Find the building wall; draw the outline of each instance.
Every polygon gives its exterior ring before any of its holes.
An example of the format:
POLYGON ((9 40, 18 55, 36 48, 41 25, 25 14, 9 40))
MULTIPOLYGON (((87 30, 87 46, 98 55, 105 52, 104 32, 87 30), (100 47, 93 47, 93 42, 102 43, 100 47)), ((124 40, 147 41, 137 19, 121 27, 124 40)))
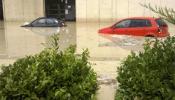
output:
POLYGON ((45 0, 3 0, 4 10, 3 8, 4 12, 4 17, 6 21, 23 21, 32 20, 36 18, 37 17, 45 16, 44 15, 44 3, 43 1, 45 0))
MULTIPOLYGON (((164 6, 162 7, 167 6, 171 8, 175 8, 174 3, 175 5, 175 0, 75 0, 76 2, 76 20, 79 21, 112 21, 118 19, 127 17, 140 16, 157 16, 149 10, 140 6, 139 3, 143 3, 142 4, 146 3, 150 3, 153 5, 164 6)), ((3 0, 4 10, 4 16, 5 20, 10 21, 21 21, 32 20, 38 17, 44 16, 45 12, 44 11, 44 0, 3 0)))
POLYGON ((143 16, 154 16, 154 17, 158 16, 149 10, 141 6, 140 7, 140 3, 145 4, 151 3, 151 5, 155 5, 164 7, 166 6, 171 8, 175 8, 175 6, 172 6, 175 4, 175 0, 76 0, 76 15, 77 21, 112 21, 118 19, 124 18, 126 17, 143 16))

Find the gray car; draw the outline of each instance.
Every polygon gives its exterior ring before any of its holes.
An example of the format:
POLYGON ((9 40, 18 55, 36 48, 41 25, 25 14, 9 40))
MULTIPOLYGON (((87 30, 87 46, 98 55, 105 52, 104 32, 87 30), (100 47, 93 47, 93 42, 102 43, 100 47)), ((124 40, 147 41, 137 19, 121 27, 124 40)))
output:
POLYGON ((65 21, 56 19, 57 18, 49 18, 45 17, 42 17, 38 18, 30 23, 25 25, 22 25, 22 27, 61 27, 66 26, 65 23, 65 21))

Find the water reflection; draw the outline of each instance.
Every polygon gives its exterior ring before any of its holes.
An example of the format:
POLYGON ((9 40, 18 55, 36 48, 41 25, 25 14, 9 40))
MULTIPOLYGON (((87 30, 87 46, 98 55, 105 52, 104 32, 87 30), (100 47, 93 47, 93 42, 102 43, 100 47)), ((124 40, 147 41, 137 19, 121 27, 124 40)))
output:
POLYGON ((144 37, 131 36, 123 35, 115 35, 111 34, 113 35, 107 34, 99 34, 99 36, 100 36, 107 39, 111 41, 112 42, 103 42, 99 43, 100 48, 101 47, 106 46, 111 46, 113 47, 118 46, 124 49, 135 51, 140 51, 142 50, 145 39, 144 37))
POLYGON ((60 32, 61 28, 59 27, 50 28, 50 27, 43 28, 39 27, 27 27, 24 29, 29 30, 36 34, 46 36, 50 36, 54 34, 58 34, 60 32))
POLYGON ((122 59, 127 56, 130 52, 130 50, 127 50, 122 48, 118 46, 103 46, 99 46, 100 43, 111 42, 111 41, 100 36, 99 36, 97 31, 102 27, 107 26, 112 23, 82 23, 77 23, 76 27, 77 31, 77 53, 83 52, 82 51, 82 49, 87 48, 89 49, 91 59, 96 60, 118 60, 122 59))
POLYGON ((68 24, 70 25, 66 28, 24 28, 19 26, 21 26, 23 22, 0 22, 0 59, 14 59, 26 56, 27 55, 35 54, 41 51, 45 47, 41 44, 44 43, 46 43, 48 41, 48 37, 53 34, 59 34, 60 38, 60 49, 64 49, 68 47, 71 44, 75 44, 76 42, 76 32, 75 25, 71 23, 68 24), (6 55, 4 56, 2 58, 2 55, 6 55), (72 31, 71 32, 71 33, 68 32, 72 31))
POLYGON ((24 57, 24 56, 37 53, 43 49, 43 45, 42 47, 41 43, 45 42, 45 37, 38 35, 35 34, 30 31, 20 27, 21 23, 19 22, 5 22, 4 24, 6 40, 5 40, 7 44, 7 51, 6 51, 8 56, 6 57, 11 58, 15 58, 24 57))
MULTIPOLYGON (((76 23, 72 22, 68 22, 70 23, 66 23, 69 25, 66 27, 64 27, 60 28, 58 35, 59 33, 59 47, 62 51, 63 50, 67 48, 71 45, 76 45, 76 40, 77 42, 76 37, 77 34, 76 29, 76 23)), ((47 38, 47 40, 46 43, 48 40, 47 38)))

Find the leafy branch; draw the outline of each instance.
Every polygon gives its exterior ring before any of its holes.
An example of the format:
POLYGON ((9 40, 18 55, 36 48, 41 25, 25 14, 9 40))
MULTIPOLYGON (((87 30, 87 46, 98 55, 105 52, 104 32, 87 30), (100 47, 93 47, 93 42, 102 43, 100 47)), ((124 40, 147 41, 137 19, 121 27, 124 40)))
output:
POLYGON ((48 36, 48 42, 44 43, 41 44, 43 45, 47 48, 53 48, 57 50, 59 49, 59 35, 55 34, 53 36, 52 34, 49 38, 48 36))
POLYGON ((150 3, 148 4, 139 4, 142 6, 149 9, 155 13, 156 13, 161 17, 169 22, 173 24, 175 24, 175 10, 173 8, 161 7, 157 7, 159 6, 152 7, 150 3))

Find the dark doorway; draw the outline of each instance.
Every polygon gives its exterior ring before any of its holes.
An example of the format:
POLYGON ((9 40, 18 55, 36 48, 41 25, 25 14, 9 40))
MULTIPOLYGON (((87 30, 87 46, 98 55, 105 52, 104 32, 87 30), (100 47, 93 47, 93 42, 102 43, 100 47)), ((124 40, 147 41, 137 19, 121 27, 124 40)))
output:
POLYGON ((45 0, 45 5, 46 17, 53 17, 59 19, 63 19, 67 21, 75 21, 76 18, 74 17, 76 16, 75 13, 75 0, 45 0))
POLYGON ((3 7, 2 0, 0 0, 0 20, 3 20, 3 7))

